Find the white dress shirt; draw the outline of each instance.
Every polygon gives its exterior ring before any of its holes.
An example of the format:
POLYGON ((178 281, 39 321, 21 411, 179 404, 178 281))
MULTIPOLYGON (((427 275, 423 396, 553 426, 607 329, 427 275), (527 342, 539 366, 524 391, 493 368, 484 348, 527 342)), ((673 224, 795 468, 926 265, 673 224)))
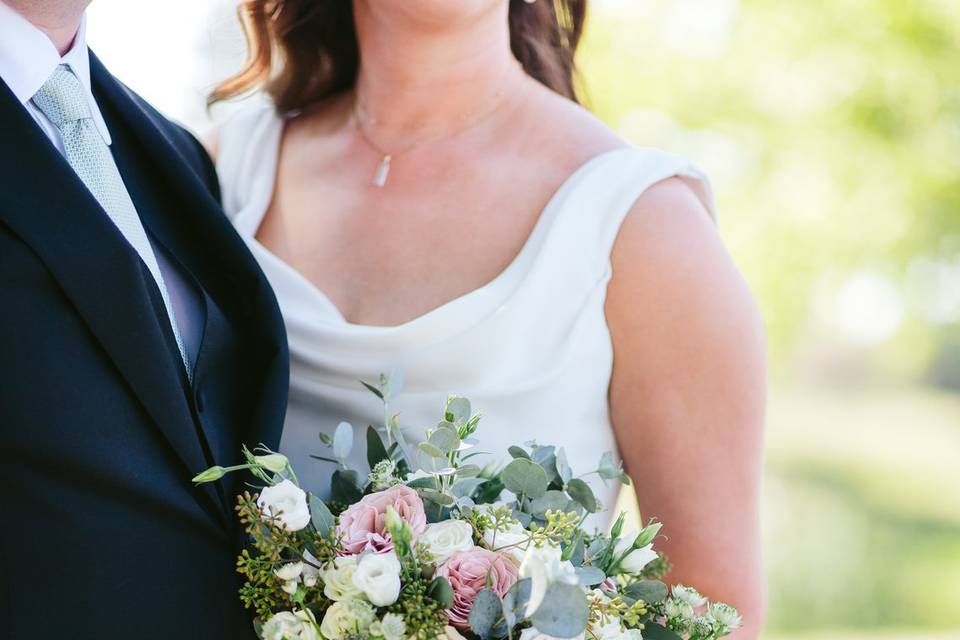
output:
MULTIPOLYGON (((50 77, 59 65, 68 65, 81 82, 96 127, 108 146, 112 144, 110 133, 92 92, 89 50, 85 41, 86 17, 82 19, 71 49, 62 57, 48 36, 16 11, 0 0, 0 77, 62 154, 64 150, 60 132, 32 102, 32 98, 50 77)), ((176 315, 178 328, 188 357, 194 363, 200 346, 203 326, 201 302, 195 292, 168 257, 154 245, 154 251, 176 315)))

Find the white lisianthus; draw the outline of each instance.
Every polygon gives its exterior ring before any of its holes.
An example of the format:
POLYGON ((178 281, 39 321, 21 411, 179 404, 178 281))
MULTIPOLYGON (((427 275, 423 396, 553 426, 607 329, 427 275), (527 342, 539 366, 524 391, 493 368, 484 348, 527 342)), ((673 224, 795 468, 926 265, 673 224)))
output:
POLYGON ((531 546, 526 552, 523 560, 519 568, 519 579, 531 578, 531 590, 526 611, 526 617, 531 616, 540 606, 550 585, 556 582, 571 584, 577 584, 578 580, 575 569, 569 561, 562 560, 560 547, 545 544, 540 547, 531 546))
POLYGON ((353 577, 357 567, 357 558, 352 556, 342 556, 334 559, 323 573, 324 589, 324 595, 331 600, 338 601, 361 598, 363 593, 353 582, 353 577))
POLYGON ((595 624, 590 626, 591 636, 599 640, 621 640, 623 633, 623 629, 619 617, 607 617, 605 623, 599 625, 595 624))
POLYGON ((290 595, 294 595, 297 590, 301 574, 303 570, 303 563, 299 562, 285 564, 275 571, 275 575, 284 583, 281 588, 285 592, 290 595))
MULTIPOLYGON (((550 636, 541 632, 534 627, 529 627, 522 630, 519 637, 519 640, 559 640, 553 636, 550 636)), ((582 632, 571 640, 584 640, 585 636, 585 632, 582 632)))
POLYGON ((377 636, 387 640, 404 640, 406 633, 406 625, 401 615, 394 613, 386 613, 381 620, 373 623, 370 628, 369 632, 371 636, 377 636))
POLYGON ((642 631, 639 629, 632 628, 625 630, 623 636, 623 640, 643 640, 642 631))
POLYGON ((275 571, 275 575, 283 581, 294 581, 299 578, 303 570, 303 562, 295 562, 284 565, 275 571))
POLYGON ((369 553, 361 558, 353 575, 353 585, 361 590, 371 603, 379 607, 391 605, 397 600, 401 587, 400 573, 401 565, 395 553, 391 552, 380 554, 369 553))
POLYGON ((656 559, 658 555, 653 549, 652 543, 640 548, 629 551, 633 546, 635 541, 641 532, 633 531, 620 539, 614 547, 614 556, 619 557, 624 554, 628 554, 620 561, 620 567, 624 572, 634 574, 639 573, 652 561, 656 559))
POLYGON ((706 604, 707 599, 699 593, 696 589, 678 584, 672 587, 672 596, 681 603, 684 603, 695 609, 706 604))
POLYGON ((498 530, 491 528, 484 530, 482 536, 484 543, 488 549, 500 552, 511 560, 517 567, 522 563, 530 543, 530 533, 517 520, 511 520, 507 523, 502 523, 506 529, 498 530))
POLYGON ((351 599, 335 602, 328 608, 320 625, 320 631, 327 640, 339 640, 347 636, 365 636, 375 620, 375 611, 370 604, 362 600, 351 599))
POLYGON ((742 617, 738 610, 728 604, 722 603, 711 603, 708 609, 711 616, 720 624, 730 630, 738 629, 742 623, 742 617))
POLYGON ((306 587, 315 587, 321 576, 320 561, 308 551, 304 551, 301 576, 303 583, 306 587))
POLYGON ((305 611, 297 611, 295 612, 280 612, 271 617, 262 627, 261 634, 263 640, 321 640, 311 615, 305 611))
POLYGON ((258 499, 257 504, 265 516, 274 516, 288 531, 298 531, 304 529, 309 523, 311 518, 308 506, 306 493, 289 480, 284 480, 276 485, 264 488, 258 499))
POLYGON ((460 520, 447 520, 427 525, 425 532, 419 538, 418 544, 423 545, 425 544, 438 565, 444 562, 458 551, 465 551, 473 547, 473 530, 469 523, 460 520))

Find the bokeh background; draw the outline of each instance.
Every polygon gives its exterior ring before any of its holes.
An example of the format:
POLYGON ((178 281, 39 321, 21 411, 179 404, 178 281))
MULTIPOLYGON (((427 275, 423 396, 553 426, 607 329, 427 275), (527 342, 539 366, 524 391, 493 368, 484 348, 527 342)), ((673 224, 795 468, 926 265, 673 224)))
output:
MULTIPOLYGON (((692 157, 712 174, 719 199, 723 235, 763 306, 771 343, 772 373, 764 520, 771 607, 766 639, 960 639, 960 0, 594 0, 580 62, 587 104, 636 145, 656 145, 692 157)), ((234 17, 235 0, 166 0, 162 3, 96 0, 90 10, 89 41, 115 73, 172 117, 203 134, 236 105, 207 113, 203 101, 214 81, 239 67, 245 51, 234 17)))

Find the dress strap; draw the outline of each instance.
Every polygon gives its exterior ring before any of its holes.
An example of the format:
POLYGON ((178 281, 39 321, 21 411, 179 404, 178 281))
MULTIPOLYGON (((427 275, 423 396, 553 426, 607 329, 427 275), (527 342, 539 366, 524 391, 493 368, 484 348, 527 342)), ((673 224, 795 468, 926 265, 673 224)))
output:
POLYGON ((219 130, 216 166, 220 179, 224 210, 241 232, 254 232, 260 221, 253 213, 261 206, 265 209, 269 202, 263 202, 264 197, 270 198, 274 190, 277 156, 284 121, 271 104, 255 104, 240 110, 227 120, 219 130), (252 229, 247 229, 248 223, 252 225, 252 229))
POLYGON ((678 177, 690 187, 715 221, 716 213, 711 185, 705 173, 687 159, 650 147, 629 147, 608 152, 590 161, 563 187, 562 198, 543 247, 541 258, 553 265, 576 262, 582 267, 590 266, 595 278, 609 269, 609 257, 623 221, 641 196, 654 184, 672 177, 678 177), (586 260, 586 264, 573 256, 581 256, 586 260))

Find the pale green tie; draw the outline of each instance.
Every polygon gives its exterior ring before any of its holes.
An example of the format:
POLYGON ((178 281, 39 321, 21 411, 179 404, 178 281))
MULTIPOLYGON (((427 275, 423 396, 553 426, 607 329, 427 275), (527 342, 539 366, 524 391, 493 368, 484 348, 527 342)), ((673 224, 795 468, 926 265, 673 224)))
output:
POLYGON ((188 374, 191 368, 179 330, 169 293, 152 246, 120 174, 110 150, 100 134, 93 119, 80 81, 68 66, 60 65, 33 98, 33 103, 61 133, 66 159, 77 174, 127 240, 137 252, 153 276, 159 289, 176 342, 188 374))

